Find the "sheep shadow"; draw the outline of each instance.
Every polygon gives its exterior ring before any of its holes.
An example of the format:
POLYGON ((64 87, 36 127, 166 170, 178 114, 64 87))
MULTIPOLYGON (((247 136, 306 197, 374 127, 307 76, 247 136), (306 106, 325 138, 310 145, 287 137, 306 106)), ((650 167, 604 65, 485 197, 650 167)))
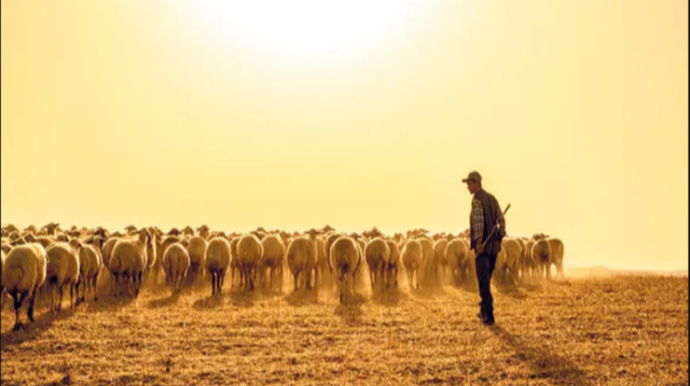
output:
POLYGON ((220 308, 223 304, 223 298, 217 295, 213 295, 196 301, 193 305, 193 308, 197 310, 210 310, 220 308))
POLYGON ((538 292, 542 291, 543 288, 540 282, 524 282, 519 286, 524 290, 530 292, 538 292))
MULTIPOLYGON (((52 327, 55 322, 72 318, 75 314, 76 311, 70 310, 64 310, 56 313, 49 311, 37 317, 35 322, 27 324, 23 324, 23 329, 19 331, 11 331, 4 334, 0 337, 2 351, 12 346, 37 339, 38 338, 52 327)), ((26 315, 22 312, 23 321, 26 322, 26 315)))
POLYGON ((528 365, 533 373, 530 377, 547 380, 555 385, 592 385, 593 383, 587 379, 587 373, 581 369, 573 362, 554 353, 545 348, 532 346, 526 343, 523 339, 512 334, 498 325, 496 325, 490 328, 492 332, 498 338, 513 351, 515 351, 517 358, 528 365))
POLYGON ((86 312, 93 313, 100 313, 116 311, 126 307, 132 303, 136 300, 134 297, 114 297, 110 295, 104 297, 100 297, 98 301, 88 301, 85 303, 81 303, 77 308, 87 306, 86 312))
POLYGON ((423 286, 419 289, 411 289, 410 294, 417 298, 422 299, 433 299, 444 296, 448 294, 445 290, 442 285, 434 285, 430 286, 423 286))
POLYGON ((377 304, 382 305, 388 307, 394 307, 398 306, 401 301, 405 299, 409 299, 409 295, 403 292, 398 288, 388 288, 381 291, 377 291, 373 293, 372 300, 377 304))
POLYGON ((310 290, 300 289, 301 290, 294 291, 285 297, 286 302, 292 306, 296 307, 300 307, 317 304, 319 304, 318 293, 315 289, 310 290))
POLYGON ((243 289, 239 288, 241 289, 231 290, 227 295, 233 305, 242 308, 248 308, 254 306, 254 302, 257 297, 257 293, 253 291, 243 289))
POLYGON ((498 293, 502 295, 508 296, 517 299, 522 300, 528 298, 527 294, 521 291, 519 287, 509 284, 497 284, 495 287, 498 293))
POLYGON ((165 297, 149 301, 149 308, 164 308, 169 307, 179 302, 179 296, 171 296, 169 297, 165 297))
POLYGON ((349 300, 345 303, 341 303, 336 307, 335 314, 340 317, 342 322, 349 326, 357 326, 361 324, 363 315, 362 306, 365 302, 364 296, 356 293, 351 295, 349 300))

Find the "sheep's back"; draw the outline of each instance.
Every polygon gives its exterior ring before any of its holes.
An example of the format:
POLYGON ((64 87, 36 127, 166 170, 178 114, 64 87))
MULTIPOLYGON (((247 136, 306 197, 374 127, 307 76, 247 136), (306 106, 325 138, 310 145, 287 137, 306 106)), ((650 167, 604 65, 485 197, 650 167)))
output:
POLYGON ((206 254, 205 258, 206 262, 206 268, 213 273, 218 273, 227 271, 230 265, 232 257, 231 256, 231 244, 225 239, 217 236, 210 241, 206 249, 206 254))

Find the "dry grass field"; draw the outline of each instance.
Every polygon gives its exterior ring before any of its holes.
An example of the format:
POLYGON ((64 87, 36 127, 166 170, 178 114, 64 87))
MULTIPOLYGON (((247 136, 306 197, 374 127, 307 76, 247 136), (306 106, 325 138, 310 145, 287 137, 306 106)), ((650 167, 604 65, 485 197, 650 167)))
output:
POLYGON ((37 312, 37 322, 24 331, 12 332, 14 316, 8 301, 2 313, 2 385, 116 385, 323 384, 400 385, 412 384, 469 385, 688 385, 688 278, 617 277, 560 281, 495 292, 497 326, 486 328, 476 319, 478 295, 470 291, 446 286, 431 293, 408 293, 405 284, 399 292, 373 297, 367 289, 354 304, 344 306, 325 294, 293 294, 286 289, 282 294, 247 293, 227 290, 221 299, 209 299, 210 288, 192 292, 187 289, 177 301, 170 300, 169 291, 146 289, 136 301, 124 303, 108 298, 54 315, 43 305, 37 312))

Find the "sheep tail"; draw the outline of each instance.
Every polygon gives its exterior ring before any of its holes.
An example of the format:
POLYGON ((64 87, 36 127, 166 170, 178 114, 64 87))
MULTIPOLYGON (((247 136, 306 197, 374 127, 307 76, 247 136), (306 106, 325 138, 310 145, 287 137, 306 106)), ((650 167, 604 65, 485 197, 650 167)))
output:
POLYGON ((344 280, 344 279, 347 274, 349 270, 349 267, 347 263, 344 263, 340 270, 340 280, 344 280))

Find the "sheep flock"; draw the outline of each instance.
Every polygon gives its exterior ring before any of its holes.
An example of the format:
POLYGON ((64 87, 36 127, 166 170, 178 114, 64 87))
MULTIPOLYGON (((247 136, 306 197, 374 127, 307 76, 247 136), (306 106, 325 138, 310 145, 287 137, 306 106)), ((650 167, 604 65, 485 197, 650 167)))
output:
MULTIPOLYGON (((226 286, 244 291, 282 291, 284 282, 290 281, 294 291, 321 291, 333 294, 346 304, 356 292, 370 286, 373 294, 398 290, 398 275, 405 277, 410 291, 447 285, 476 287, 474 251, 470 250, 469 229, 454 235, 446 232, 432 233, 422 228, 387 236, 376 228, 358 233, 340 232, 329 226, 302 232, 268 231, 261 227, 247 233, 215 231, 206 226, 177 228, 164 232, 156 227, 139 228, 133 225, 112 233, 103 227, 62 229, 58 223, 50 223, 39 229, 32 225, 22 231, 11 224, 1 228, 2 268, 1 272, 3 305, 6 297, 12 298, 16 317, 15 330, 22 329, 20 310, 26 303, 28 308, 27 317, 31 323, 36 296, 50 297, 52 311, 60 312, 64 292, 69 291, 71 309, 86 301, 98 301, 98 279, 108 280, 110 295, 114 297, 137 298, 143 286, 168 286, 173 297, 179 296, 187 288, 210 283, 212 297, 221 294, 226 286)), ((539 232, 529 237, 510 235, 503 239, 494 272, 494 283, 515 286, 552 279, 551 266, 555 266, 555 276, 563 277, 564 243, 559 239, 539 232)))

